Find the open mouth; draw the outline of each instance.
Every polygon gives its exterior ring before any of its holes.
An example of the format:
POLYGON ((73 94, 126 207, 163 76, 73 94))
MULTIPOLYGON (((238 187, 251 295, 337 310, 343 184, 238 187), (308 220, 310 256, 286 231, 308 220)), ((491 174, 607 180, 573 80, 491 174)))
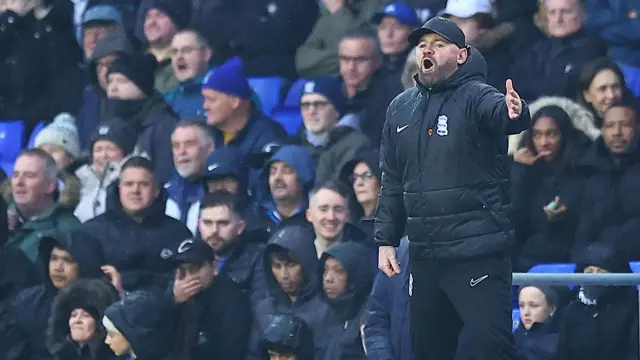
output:
POLYGON ((177 64, 177 70, 179 71, 183 71, 187 69, 187 65, 185 64, 177 64))
POLYGON ((423 70, 425 71, 429 71, 433 70, 434 66, 435 65, 433 61, 429 59, 424 59, 422 64, 423 66, 423 70))

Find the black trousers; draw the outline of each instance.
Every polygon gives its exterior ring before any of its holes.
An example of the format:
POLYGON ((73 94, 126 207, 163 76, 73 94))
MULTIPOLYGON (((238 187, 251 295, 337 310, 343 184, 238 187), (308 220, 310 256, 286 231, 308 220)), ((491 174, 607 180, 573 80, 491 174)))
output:
POLYGON ((461 262, 411 261, 411 277, 410 300, 412 352, 415 360, 453 360, 458 347, 458 338, 463 325, 469 342, 464 344, 473 347, 464 353, 473 354, 473 358, 479 360, 519 360, 511 330, 512 326, 511 313, 512 309, 511 292, 512 278, 511 261, 509 257, 501 255, 461 262))

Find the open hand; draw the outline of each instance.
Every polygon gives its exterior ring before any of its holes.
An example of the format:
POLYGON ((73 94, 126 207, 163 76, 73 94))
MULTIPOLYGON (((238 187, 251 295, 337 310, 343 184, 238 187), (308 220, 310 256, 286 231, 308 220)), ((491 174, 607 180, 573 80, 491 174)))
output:
POLYGON ((379 250, 379 262, 378 266, 380 270, 384 272, 389 278, 395 275, 400 274, 400 266, 396 258, 396 249, 392 246, 381 246, 377 249, 379 250))
POLYGON ((181 304, 187 301, 201 290, 202 286, 198 278, 191 277, 186 275, 183 269, 178 268, 176 271, 175 281, 174 282, 173 291, 174 299, 176 304, 181 304))
POLYGON ((546 151, 541 152, 536 155, 533 154, 530 149, 526 148, 520 149, 514 153, 514 161, 521 164, 528 165, 532 165, 536 163, 539 159, 550 154, 550 152, 546 151))
POLYGON ((111 283, 118 292, 121 297, 125 295, 125 291, 122 285, 122 279, 121 275, 115 267, 110 265, 105 265, 100 268, 103 272, 109 279, 111 283))
POLYGON ((512 80, 507 78, 506 83, 506 94, 505 99, 508 110, 508 115, 511 120, 517 119, 520 115, 522 111, 522 101, 518 93, 514 90, 512 80))

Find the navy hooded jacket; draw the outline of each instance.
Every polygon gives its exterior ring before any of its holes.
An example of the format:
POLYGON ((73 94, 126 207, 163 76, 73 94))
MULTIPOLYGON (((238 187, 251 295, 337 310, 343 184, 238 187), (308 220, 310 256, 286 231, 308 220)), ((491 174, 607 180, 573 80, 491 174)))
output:
POLYGON ((309 226, 305 216, 305 211, 307 207, 307 195, 313 186, 315 181, 315 170, 313 161, 310 153, 303 147, 292 145, 282 146, 271 158, 264 167, 260 176, 260 201, 255 207, 256 219, 269 233, 273 233, 286 225, 305 225, 309 226), (277 212, 275 203, 271 195, 268 181, 271 164, 280 161, 286 163, 295 171, 298 179, 302 184, 303 199, 304 203, 296 214, 289 218, 283 220, 277 212))
POLYGON ((319 266, 320 271, 318 275, 319 281, 323 281, 324 264, 328 258, 334 258, 343 266, 347 274, 347 286, 343 293, 333 299, 329 299, 323 291, 321 296, 331 309, 324 315, 321 327, 315 330, 317 352, 316 359, 328 360, 367 359, 363 349, 360 333, 360 318, 364 309, 371 290, 375 274, 372 266, 373 260, 373 254, 370 247, 354 242, 341 243, 327 251, 321 256, 319 266))
POLYGON ((104 258, 99 242, 78 230, 72 230, 58 235, 57 238, 46 237, 40 240, 38 258, 45 274, 43 283, 24 290, 17 295, 9 306, 9 323, 0 324, 0 337, 5 341, 13 338, 11 349, 6 352, 6 360, 43 360, 52 358, 46 346, 46 332, 53 302, 58 290, 50 280, 49 269, 49 261, 51 253, 54 247, 62 248, 69 252, 79 267, 78 278, 103 278, 104 274, 100 268, 104 263, 104 258))
POLYGON ((409 301, 410 266, 409 259, 409 240, 405 237, 401 241, 397 251, 397 258, 400 263, 401 274, 390 278, 383 273, 379 271, 376 277, 367 307, 368 317, 364 330, 368 354, 368 359, 373 360, 412 360, 411 347, 409 301))
POLYGON ((316 252, 312 239, 307 228, 298 226, 288 226, 275 233, 269 241, 264 256, 264 269, 268 292, 268 297, 259 302, 255 310, 255 316, 252 334, 249 344, 249 353, 247 359, 253 359, 258 360, 263 358, 264 350, 261 345, 263 335, 268 326, 271 316, 278 314, 291 314, 302 320, 312 328, 318 328, 322 321, 321 315, 325 312, 327 305, 319 298, 319 287, 317 275, 318 263, 316 252), (295 301, 291 301, 287 294, 282 290, 273 274, 271 254, 278 249, 283 249, 287 251, 302 265, 303 279, 296 293, 295 301))

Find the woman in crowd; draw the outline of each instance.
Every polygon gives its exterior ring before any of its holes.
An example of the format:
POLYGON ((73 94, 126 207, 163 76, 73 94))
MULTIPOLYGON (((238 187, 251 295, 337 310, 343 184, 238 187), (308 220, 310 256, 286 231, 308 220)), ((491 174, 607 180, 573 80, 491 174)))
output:
POLYGON ((559 296, 555 289, 547 286, 524 286, 520 288, 518 296, 518 302, 520 313, 520 323, 514 335, 517 349, 524 360, 554 360, 558 344, 559 332, 557 309, 559 301, 559 296))
POLYGON ((533 114, 531 125, 524 138, 524 147, 515 153, 511 176, 513 211, 517 242, 515 250, 514 271, 526 272, 534 265, 540 263, 568 262, 578 220, 581 197, 582 180, 575 169, 584 147, 582 137, 573 126, 568 114, 558 106, 549 106, 541 109, 533 114))
POLYGON ((90 163, 82 166, 75 173, 81 184, 81 199, 73 214, 83 223, 103 213, 106 208, 106 195, 107 187, 118 178, 120 170, 120 163, 134 148, 136 139, 134 133, 125 123, 118 119, 113 119, 105 123, 101 124, 91 140, 90 147, 90 163))
POLYGON ((371 239, 373 236, 373 230, 374 214, 376 207, 381 184, 381 171, 378 165, 378 152, 374 150, 368 150, 357 154, 354 159, 345 164, 340 174, 340 179, 348 186, 352 188, 357 202, 352 210, 354 217, 353 221, 359 223, 360 227, 371 239))
POLYGON ((112 285, 102 280, 94 279, 79 279, 58 293, 52 307, 52 315, 49 321, 47 333, 47 347, 56 359, 63 360, 110 360, 115 356, 104 343, 106 332, 101 323, 102 317, 106 308, 113 303, 119 300, 118 292, 112 285))
MULTIPOLYGON (((638 359, 638 295, 634 286, 582 286, 579 290, 577 296, 563 311, 561 322, 557 359, 568 360, 593 360, 638 359)), ((595 243, 576 255, 577 264, 576 272, 591 273, 630 273, 631 269, 623 254, 618 253, 614 248, 604 243, 595 243)))
POLYGON ((600 127, 602 123, 602 118, 605 111, 611 104, 618 102, 624 97, 632 97, 631 92, 627 89, 624 76, 620 68, 610 58, 598 58, 585 65, 582 70, 578 82, 579 93, 577 95, 577 101, 591 111, 595 117, 596 126, 600 127))

